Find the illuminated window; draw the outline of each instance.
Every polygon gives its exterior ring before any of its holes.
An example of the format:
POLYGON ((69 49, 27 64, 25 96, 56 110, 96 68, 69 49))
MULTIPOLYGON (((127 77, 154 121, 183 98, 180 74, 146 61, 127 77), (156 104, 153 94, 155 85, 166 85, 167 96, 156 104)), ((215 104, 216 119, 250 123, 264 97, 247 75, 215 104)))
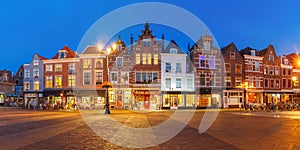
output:
POLYGON ((121 84, 128 84, 129 78, 129 73, 127 72, 121 72, 121 84))
POLYGON ((40 63, 39 62, 38 60, 34 60, 34 64, 33 62, 34 66, 36 66, 40 63))
POLYGON ((97 69, 104 67, 103 66, 103 59, 96 59, 95 61, 95 65, 97 69))
POLYGON ((91 59, 84 59, 83 62, 83 67, 84 69, 88 69, 91 68, 91 59))
POLYGON ((62 72, 62 64, 55 64, 55 72, 62 72))
POLYGON ((35 81, 34 84, 34 90, 39 90, 39 81, 35 81))
POLYGON ((230 87, 231 85, 231 76, 226 76, 225 81, 226 86, 230 87))
POLYGON ((238 87, 242 87, 242 78, 240 77, 236 77, 235 80, 235 86, 238 87))
POLYGON ((46 76, 46 88, 52 88, 53 86, 53 80, 52 76, 46 76))
POLYGON ((235 53, 234 52, 230 52, 230 58, 231 60, 235 60, 235 53))
POLYGON ((231 72, 231 68, 230 64, 226 63, 225 64, 225 71, 226 73, 230 73, 231 72))
POLYGON ((30 83, 29 82, 25 82, 24 85, 25 85, 24 90, 27 91, 30 89, 30 83))
POLYGON ((154 65, 157 65, 158 63, 158 54, 154 54, 154 65))
POLYGON ((68 75, 68 86, 70 87, 74 87, 75 85, 75 75, 68 75))
POLYGON ((236 64, 235 67, 235 73, 237 74, 241 74, 242 72, 242 65, 238 64, 236 64))
POLYGON ((62 76, 55 76, 55 88, 62 88, 62 76))
POLYGON ((147 56, 147 64, 151 64, 152 55, 151 54, 147 54, 148 58, 147 56))
POLYGON ((147 64, 147 54, 142 54, 143 59, 142 64, 147 64))
POLYGON ((136 54, 136 64, 140 64, 140 60, 141 62, 140 58, 140 54, 136 54))

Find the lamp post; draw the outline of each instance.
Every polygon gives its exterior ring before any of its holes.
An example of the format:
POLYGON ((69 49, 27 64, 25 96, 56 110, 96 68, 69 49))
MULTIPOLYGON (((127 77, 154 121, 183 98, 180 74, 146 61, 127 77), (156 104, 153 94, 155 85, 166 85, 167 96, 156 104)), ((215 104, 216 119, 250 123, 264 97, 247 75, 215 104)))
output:
POLYGON ((246 92, 248 91, 246 91, 248 87, 248 82, 245 82, 244 85, 244 95, 243 106, 245 110, 246 108, 246 92))

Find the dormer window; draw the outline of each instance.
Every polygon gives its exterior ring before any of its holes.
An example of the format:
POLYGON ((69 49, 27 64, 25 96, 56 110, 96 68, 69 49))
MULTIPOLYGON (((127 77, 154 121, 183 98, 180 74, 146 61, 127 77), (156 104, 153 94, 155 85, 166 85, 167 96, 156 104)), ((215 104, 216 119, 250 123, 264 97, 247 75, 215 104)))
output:
POLYGON ((287 65, 288 65, 288 59, 284 59, 284 64, 287 65))
POLYGON ((122 49, 122 44, 118 44, 118 50, 121 51, 122 49))
POLYGON ((64 51, 59 51, 59 57, 57 58, 66 58, 66 52, 64 51))
POLYGON ((235 53, 234 52, 230 52, 230 58, 231 60, 235 60, 235 53))
POLYGON ((39 61, 37 60, 32 61, 35 62, 33 63, 35 67, 36 66, 39 64, 39 61))
POLYGON ((274 55, 269 55, 269 59, 270 61, 274 61, 274 55))
POLYGON ((177 54, 177 49, 170 49, 170 53, 173 54, 177 54))
POLYGON ((143 39, 144 45, 145 46, 150 46, 150 39, 149 38, 147 39, 143 39))
POLYGON ((251 52, 251 56, 255 56, 255 50, 254 50, 249 51, 251 52))
POLYGON ((204 49, 205 51, 209 51, 210 49, 210 43, 208 42, 204 42, 204 49))

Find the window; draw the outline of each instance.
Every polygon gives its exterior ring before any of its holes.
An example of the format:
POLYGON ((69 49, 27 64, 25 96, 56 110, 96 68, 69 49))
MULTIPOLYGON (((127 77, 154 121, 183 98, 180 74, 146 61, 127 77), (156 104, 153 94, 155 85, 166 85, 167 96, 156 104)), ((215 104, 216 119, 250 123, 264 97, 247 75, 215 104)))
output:
POLYGON ((75 73, 75 63, 69 63, 68 66, 68 73, 73 74, 75 73))
POLYGON ((166 78, 166 88, 171 88, 171 78, 166 78))
POLYGON ((68 75, 68 87, 75 87, 75 75, 68 75))
POLYGON ((140 83, 141 81, 141 73, 137 72, 136 75, 136 83, 140 83))
POLYGON ((151 83, 152 79, 152 72, 148 72, 150 73, 147 73, 147 79, 148 83, 151 83))
POLYGON ((52 72, 53 70, 53 65, 51 64, 47 64, 46 67, 46 72, 52 72))
POLYGON ((59 58, 66 58, 66 52, 59 52, 59 58))
POLYGON ((136 64, 140 64, 140 60, 141 62, 140 58, 140 54, 136 54, 136 64))
POLYGON ((291 75, 291 69, 288 69, 288 75, 291 75))
POLYGON ((123 58, 121 57, 117 57, 116 60, 116 65, 117 67, 121 67, 123 64, 123 58))
POLYGON ((235 53, 234 52, 230 52, 230 58, 231 60, 235 60, 235 53))
POLYGON ((118 50, 121 51, 122 49, 122 44, 118 44, 118 50))
POLYGON ((235 80, 235 87, 237 87, 241 88, 242 86, 242 77, 236 77, 235 80))
POLYGON ((200 63, 199 61, 200 65, 200 68, 205 68, 206 66, 206 64, 205 59, 206 61, 205 56, 201 55, 200 56, 200 61, 199 59, 200 63))
POLYGON ((101 85, 103 81, 103 76, 102 72, 95 72, 95 75, 96 85, 101 85))
POLYGON ((211 74, 209 80, 210 86, 215 86, 215 75, 213 74, 211 74))
POLYGON ((275 75, 279 75, 279 67, 277 65, 275 68, 275 75))
POLYGON ((156 73, 153 73, 153 82, 156 83, 158 82, 158 73, 154 72, 156 73))
POLYGON ((39 68, 34 68, 33 70, 33 74, 34 78, 38 78, 39 76, 39 68))
POLYGON ((209 51, 210 49, 210 43, 208 42, 204 42, 204 49, 205 51, 209 51))
POLYGON ((62 64, 55 64, 55 72, 62 72, 62 64))
POLYGON ((200 84, 201 86, 205 86, 205 74, 200 74, 200 84))
POLYGON ((144 45, 145 46, 150 46, 150 39, 149 38, 147 39, 143 39, 144 45))
POLYGON ((277 80, 276 81, 276 88, 279 88, 280 86, 279 82, 281 81, 277 80))
POLYGON ((225 64, 225 71, 226 73, 230 73, 231 72, 231 68, 230 64, 226 63, 225 64))
POLYGON ((127 72, 121 72, 121 84, 128 84, 129 82, 128 83, 129 79, 129 73, 127 72))
POLYGON ((274 80, 270 80, 270 88, 274 88, 274 80))
POLYGON ((148 82, 147 81, 146 73, 144 72, 142 72, 142 82, 144 83, 148 82))
POLYGON ((91 83, 91 73, 89 72, 84 72, 84 85, 90 85, 91 83))
POLYGON ((176 78, 176 88, 181 88, 181 78, 176 78))
POLYGON ((269 87, 268 79, 265 79, 264 83, 264 87, 267 88, 269 87))
POLYGON ((269 55, 269 61, 274 61, 274 55, 269 55))
POLYGON ((30 88, 30 83, 28 82, 24 82, 25 84, 25 88, 24 86, 25 89, 23 90, 28 91, 30 88))
POLYGON ((114 72, 112 73, 111 74, 111 80, 113 83, 117 83, 118 79, 118 73, 114 72))
POLYGON ((173 54, 177 54, 177 49, 172 48, 171 50, 170 48, 170 53, 173 54))
POLYGON ((62 76, 55 76, 55 88, 62 88, 62 76))
POLYGON ((103 66, 103 59, 96 59, 95 61, 95 65, 97 69, 104 67, 103 66))
POLYGON ((171 63, 167 62, 166 63, 166 72, 171 72, 171 63))
POLYGON ((26 78, 30 78, 30 70, 29 69, 25 69, 24 71, 25 75, 24 77, 26 78))
POLYGON ((299 82, 296 76, 294 79, 293 77, 293 84, 294 82, 293 86, 295 87, 298 87, 299 86, 299 82))
POLYGON ((83 67, 84 69, 88 69, 91 68, 91 59, 84 59, 83 62, 83 67))
POLYGON ((150 64, 151 66, 152 54, 147 54, 147 64, 150 64))
POLYGON ((181 63, 176 63, 176 73, 181 73, 182 72, 181 63))
POLYGON ((242 72, 242 65, 238 64, 236 64, 235 67, 235 73, 237 74, 241 74, 242 72))
POLYGON ((225 80, 226 86, 231 87, 231 76, 226 76, 225 80))
POLYGON ((252 63, 252 61, 250 59, 248 62, 248 70, 251 71, 253 70, 252 63))
POLYGON ((209 67, 210 69, 214 69, 215 67, 215 56, 210 56, 209 59, 209 67))
POLYGON ((39 61, 37 60, 32 61, 34 62, 34 64, 33 62, 34 66, 38 66, 39 65, 39 61))
POLYGON ((259 88, 260 86, 260 84, 259 77, 255 77, 257 78, 254 78, 255 87, 259 88))
POLYGON ((284 72, 281 74, 286 75, 286 69, 283 68, 282 71, 284 72))
POLYGON ((34 90, 39 90, 39 81, 35 81, 34 84, 34 90))
POLYGON ((255 50, 251 50, 251 52, 250 50, 251 56, 255 56, 255 50))
POLYGON ((265 75, 268 74, 268 66, 266 65, 264 65, 264 73, 265 75))
POLYGON ((53 86, 53 80, 52 76, 46 76, 46 88, 52 88, 53 86))
POLYGON ((292 88, 292 83, 291 79, 288 79, 288 88, 292 88))
POLYGON ((157 65, 158 63, 158 54, 154 54, 154 65, 157 65))
POLYGON ((289 64, 288 59, 284 59, 284 64, 287 65, 289 64))
POLYGON ((255 71, 260 71, 260 63, 259 62, 255 62, 255 71))
POLYGON ((193 88, 194 83, 193 78, 187 78, 187 88, 190 88, 188 89, 193 88))
POLYGON ((142 64, 147 64, 147 54, 142 54, 143 60, 142 64))
POLYGON ((274 66, 270 66, 270 75, 274 75, 274 66))

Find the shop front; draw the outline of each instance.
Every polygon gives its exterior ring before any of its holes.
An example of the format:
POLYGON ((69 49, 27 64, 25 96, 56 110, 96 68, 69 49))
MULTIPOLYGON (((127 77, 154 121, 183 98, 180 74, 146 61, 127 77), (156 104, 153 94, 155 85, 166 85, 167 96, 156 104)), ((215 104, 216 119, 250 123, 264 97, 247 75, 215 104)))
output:
POLYGON ((244 101, 244 91, 242 90, 224 90, 223 93, 224 96, 223 97, 224 102, 223 107, 224 108, 240 108, 242 105, 244 101))
POLYGON ((159 109, 160 105, 160 92, 157 90, 134 90, 133 93, 134 100, 133 109, 159 109))
POLYGON ((43 93, 40 92, 36 93, 24 92, 24 103, 25 101, 24 106, 25 108, 32 109, 37 108, 35 107, 39 106, 39 104, 43 103, 43 93))
POLYGON ((88 90, 83 89, 81 90, 76 91, 76 94, 74 94, 74 97, 69 97, 68 103, 69 101, 71 104, 71 106, 73 101, 74 101, 79 109, 104 109, 104 107, 106 103, 105 95, 106 93, 106 89, 88 90))
POLYGON ((0 106, 4 106, 5 96, 4 92, 0 92, 0 106))
MULTIPOLYGON (((263 90, 247 90, 246 93, 246 103, 256 103, 263 104, 263 90)), ((273 100, 277 100, 280 98, 276 97, 272 97, 275 99, 273 100)))

